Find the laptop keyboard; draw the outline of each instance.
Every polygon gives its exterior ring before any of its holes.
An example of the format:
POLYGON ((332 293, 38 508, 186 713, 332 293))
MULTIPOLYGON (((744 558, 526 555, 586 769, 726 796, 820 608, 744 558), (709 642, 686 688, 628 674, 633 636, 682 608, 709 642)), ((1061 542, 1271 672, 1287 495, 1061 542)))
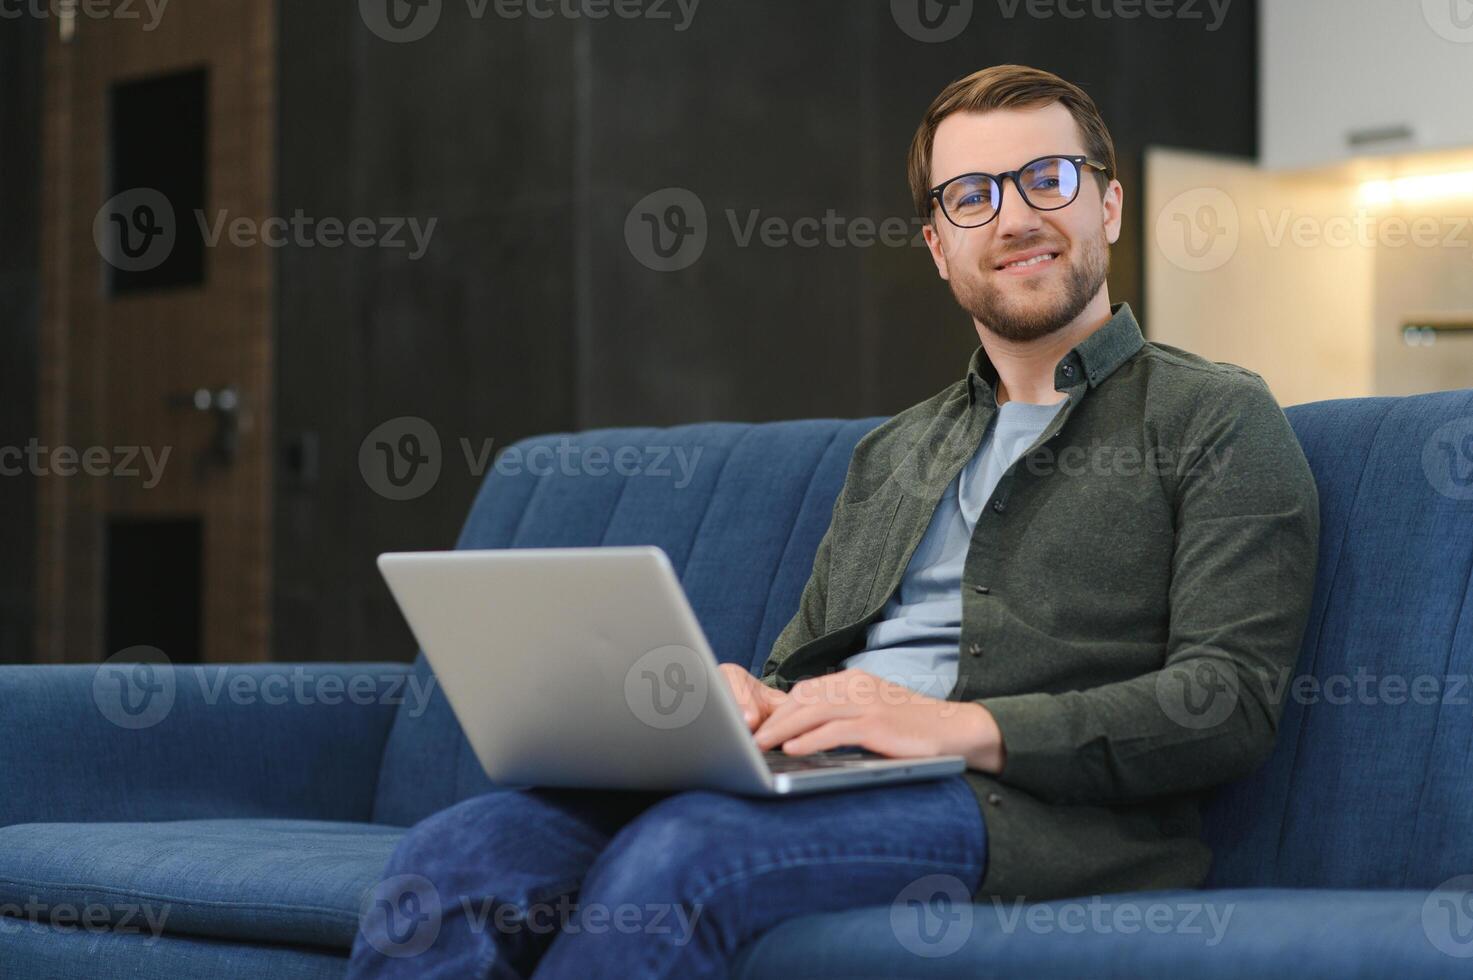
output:
POLYGON ((804 756, 790 756, 779 750, 770 750, 764 753, 764 758, 772 773, 786 773, 837 768, 853 765, 859 763, 885 760, 884 756, 865 750, 836 750, 811 754, 804 756))

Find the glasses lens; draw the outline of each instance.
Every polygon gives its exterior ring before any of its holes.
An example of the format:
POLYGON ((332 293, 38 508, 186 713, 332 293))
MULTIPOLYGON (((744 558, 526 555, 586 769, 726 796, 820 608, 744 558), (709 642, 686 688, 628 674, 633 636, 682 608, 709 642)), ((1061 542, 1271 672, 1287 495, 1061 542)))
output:
POLYGON ((1079 168, 1072 160, 1062 157, 1048 157, 1032 163, 1020 173, 1020 182, 1025 197, 1032 206, 1041 210, 1060 208, 1070 203, 1077 194, 1079 185, 1079 168))
POLYGON ((976 226, 987 222, 996 214, 1000 196, 1000 191, 995 181, 983 175, 965 175, 948 183, 942 195, 942 202, 947 215, 953 222, 964 227, 976 226))

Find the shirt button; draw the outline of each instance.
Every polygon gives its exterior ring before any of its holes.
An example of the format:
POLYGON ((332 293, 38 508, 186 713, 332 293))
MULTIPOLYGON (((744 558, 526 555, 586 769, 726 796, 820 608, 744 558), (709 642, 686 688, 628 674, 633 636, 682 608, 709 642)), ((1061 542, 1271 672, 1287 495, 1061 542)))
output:
POLYGON ((983 585, 975 585, 973 588, 976 593, 984 595, 990 593, 990 587, 983 585))
POLYGON ((986 798, 987 803, 992 806, 999 806, 1003 800, 997 793, 989 793, 986 798))
POLYGON ((1001 498, 995 498, 992 503, 992 509, 996 512, 1001 513, 1004 509, 1004 504, 1001 498))
POLYGON ((1062 366, 1062 373, 1067 377, 1072 377, 1074 373, 1074 368, 1072 364, 1066 364, 1062 366))
POLYGON ((980 644, 976 643, 971 643, 968 648, 968 652, 972 657, 980 656, 982 652, 982 648, 980 644))

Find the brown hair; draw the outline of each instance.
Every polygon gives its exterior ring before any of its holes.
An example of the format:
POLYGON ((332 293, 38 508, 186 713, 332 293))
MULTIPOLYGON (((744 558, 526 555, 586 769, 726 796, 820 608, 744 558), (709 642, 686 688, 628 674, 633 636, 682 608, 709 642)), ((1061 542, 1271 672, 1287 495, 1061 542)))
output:
POLYGON ((1081 134, 1087 156, 1104 164, 1108 172, 1099 175, 1102 187, 1116 174, 1116 159, 1112 138, 1093 100, 1079 87, 1047 71, 1026 66, 1008 64, 989 67, 953 81, 943 89, 928 109, 912 141, 908 156, 908 178, 915 206, 922 219, 930 219, 930 164, 936 130, 943 119, 957 112, 983 112, 1000 109, 1036 108, 1057 102, 1069 109, 1081 134))

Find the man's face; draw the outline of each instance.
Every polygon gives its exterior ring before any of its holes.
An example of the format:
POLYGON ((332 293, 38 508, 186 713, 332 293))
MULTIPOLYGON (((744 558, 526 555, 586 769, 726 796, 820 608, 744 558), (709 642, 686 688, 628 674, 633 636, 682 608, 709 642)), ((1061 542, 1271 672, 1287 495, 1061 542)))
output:
MULTIPOLYGON (((1104 286, 1109 265, 1108 246, 1119 238, 1123 189, 1114 179, 1103 192, 1093 168, 1081 168, 1078 197, 1064 209, 1038 212, 1022 200, 1012 179, 1004 181, 999 215, 982 227, 958 228, 936 206, 924 234, 941 277, 949 281, 959 305, 980 323, 1005 339, 1026 343, 1070 325, 1104 286), (1041 254, 1045 258, 1028 266, 1009 264, 1041 254)), ((1039 108, 953 114, 942 121, 936 132, 931 163, 931 187, 962 173, 981 172, 999 174, 1046 155, 1086 155, 1079 131, 1066 106, 1056 103, 1039 108)))

